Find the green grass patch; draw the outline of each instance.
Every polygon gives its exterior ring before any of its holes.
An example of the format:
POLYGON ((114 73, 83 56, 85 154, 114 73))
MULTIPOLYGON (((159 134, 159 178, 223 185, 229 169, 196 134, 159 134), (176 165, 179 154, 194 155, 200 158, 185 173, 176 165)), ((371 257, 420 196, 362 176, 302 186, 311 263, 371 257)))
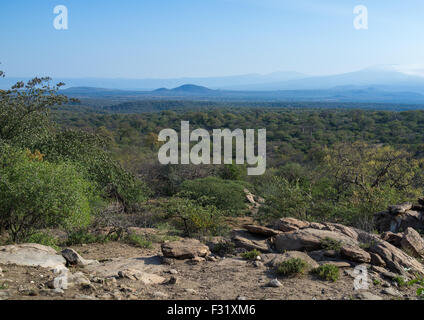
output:
POLYGON ((323 280, 330 281, 334 282, 338 280, 340 276, 340 272, 338 267, 330 264, 324 264, 319 267, 314 269, 313 272, 315 274, 320 278, 323 280))
POLYGON ((247 252, 241 254, 242 258, 246 259, 247 260, 256 260, 257 257, 260 256, 261 253, 258 250, 254 249, 254 250, 247 252))
POLYGON ((291 258, 279 264, 277 268, 277 272, 279 275, 288 276, 303 274, 309 266, 307 262, 299 258, 291 258))
POLYGON ((153 247, 152 241, 149 240, 142 236, 138 235, 134 233, 130 233, 125 237, 124 241, 128 244, 138 247, 142 248, 149 249, 153 247))

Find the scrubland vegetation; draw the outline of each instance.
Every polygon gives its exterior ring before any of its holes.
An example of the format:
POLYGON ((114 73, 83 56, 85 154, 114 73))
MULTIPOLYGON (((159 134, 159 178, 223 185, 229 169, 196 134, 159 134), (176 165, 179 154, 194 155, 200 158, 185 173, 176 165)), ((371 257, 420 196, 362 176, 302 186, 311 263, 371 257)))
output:
MULTIPOLYGON (((85 105, 61 95, 57 91, 61 84, 52 87, 48 78, 37 78, 27 83, 19 83, 10 90, 0 92, 0 229, 8 233, 8 242, 35 241, 46 242, 39 232, 53 228, 63 229, 77 243, 94 226, 113 227, 119 239, 123 227, 131 225, 168 229, 172 234, 190 236, 224 235, 229 229, 224 219, 249 215, 264 225, 280 217, 296 217, 304 220, 338 222, 373 231, 373 214, 389 205, 416 198, 423 194, 424 111, 374 111, 339 109, 287 109, 250 107, 242 108, 185 109, 177 112, 173 110, 130 114, 135 108, 109 111, 85 105), (189 120, 192 126, 211 130, 215 128, 267 128, 267 172, 262 176, 247 176, 245 165, 173 165, 163 166, 158 163, 157 154, 160 144, 157 140, 157 133, 164 128, 179 129, 181 120, 189 120), (248 211, 245 201, 245 188, 266 200, 257 212, 248 211)), ((149 246, 149 242, 130 236, 127 240, 142 246, 149 246)))

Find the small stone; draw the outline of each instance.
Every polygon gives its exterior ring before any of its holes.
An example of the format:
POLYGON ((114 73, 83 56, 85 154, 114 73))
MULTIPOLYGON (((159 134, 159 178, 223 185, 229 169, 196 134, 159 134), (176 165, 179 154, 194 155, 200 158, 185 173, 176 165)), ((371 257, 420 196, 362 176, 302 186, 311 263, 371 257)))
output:
POLYGON ((164 298, 164 299, 168 298, 168 295, 166 293, 160 292, 154 292, 153 295, 154 297, 159 298, 164 298))
POLYGON ((388 287, 390 288, 386 288, 381 291, 381 293, 388 295, 398 297, 396 296, 400 296, 400 293, 392 287, 388 287))
POLYGON ((175 269, 171 269, 170 268, 169 273, 174 275, 178 274, 178 271, 175 269))
POLYGON ((167 284, 174 285, 178 283, 178 278, 174 276, 171 276, 171 277, 167 283, 167 284))
POLYGON ((355 296, 357 299, 364 300, 383 300, 383 298, 379 296, 367 291, 362 291, 364 292, 359 292, 355 294, 355 296))
POLYGON ((243 301, 248 299, 244 296, 237 296, 236 300, 243 301))
POLYGON ((195 295, 196 293, 197 295, 197 291, 193 289, 189 288, 188 288, 184 290, 186 291, 184 292, 195 295))
POLYGON ((283 285, 276 279, 274 279, 270 281, 267 285, 269 287, 280 287, 283 285))

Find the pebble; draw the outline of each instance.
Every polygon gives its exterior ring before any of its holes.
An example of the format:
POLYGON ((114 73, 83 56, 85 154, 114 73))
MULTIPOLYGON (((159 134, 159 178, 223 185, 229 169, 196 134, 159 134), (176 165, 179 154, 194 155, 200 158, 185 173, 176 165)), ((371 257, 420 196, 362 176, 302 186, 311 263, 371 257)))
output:
POLYGON ((270 287, 280 287, 283 285, 276 279, 274 279, 270 281, 267 286, 270 287))

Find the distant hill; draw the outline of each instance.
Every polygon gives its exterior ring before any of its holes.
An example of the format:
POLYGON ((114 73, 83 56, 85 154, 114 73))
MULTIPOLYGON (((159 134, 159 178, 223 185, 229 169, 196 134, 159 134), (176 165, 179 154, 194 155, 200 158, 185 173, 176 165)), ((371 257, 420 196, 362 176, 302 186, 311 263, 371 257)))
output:
POLYGON ((182 93, 192 93, 196 94, 201 93, 212 93, 215 91, 203 86, 200 86, 192 84, 187 84, 171 89, 161 88, 153 91, 153 92, 158 93, 167 93, 171 92, 182 93))
POLYGON ((262 91, 213 90, 206 87, 191 84, 187 84, 172 89, 162 88, 151 91, 132 91, 105 89, 101 88, 78 87, 61 90, 62 93, 71 97, 82 98, 95 98, 123 100, 169 100, 214 101, 253 102, 279 102, 283 101, 290 102, 367 102, 373 103, 414 104, 424 105, 424 91, 421 93, 405 90, 393 90, 384 86, 339 86, 328 89, 312 90, 284 90, 262 91))

